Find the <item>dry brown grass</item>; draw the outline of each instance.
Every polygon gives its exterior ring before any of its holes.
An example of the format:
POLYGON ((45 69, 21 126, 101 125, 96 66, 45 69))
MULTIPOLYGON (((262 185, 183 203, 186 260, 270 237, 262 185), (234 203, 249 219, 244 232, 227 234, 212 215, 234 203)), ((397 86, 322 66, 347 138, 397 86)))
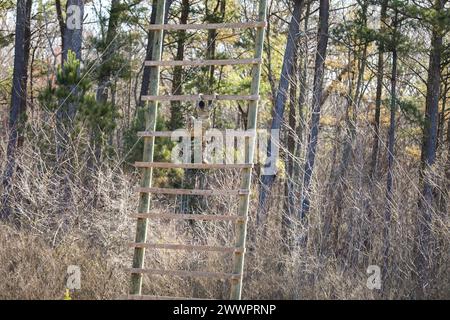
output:
MULTIPOLYGON (((79 265, 82 272, 82 289, 72 295, 76 299, 111 299, 119 297, 127 292, 129 278, 123 270, 131 265, 132 251, 126 244, 133 239, 135 222, 127 216, 136 210, 137 200, 132 188, 137 184, 137 173, 123 170, 120 162, 112 161, 98 170, 94 178, 86 173, 84 156, 74 159, 73 175, 64 185, 69 187, 71 198, 61 201, 61 183, 65 172, 49 165, 49 157, 28 143, 18 159, 18 167, 13 190, 13 206, 16 216, 14 223, 1 223, 0 228, 0 299, 63 299, 67 265, 79 265)), ((271 198, 268 220, 263 227, 255 227, 257 192, 253 192, 243 292, 244 299, 338 299, 415 298, 415 259, 417 203, 416 176, 417 167, 409 166, 406 159, 399 158, 404 168, 414 179, 406 179, 404 173, 397 175, 395 189, 395 201, 392 220, 389 276, 384 285, 383 294, 366 288, 368 264, 382 265, 383 217, 385 205, 384 184, 381 180, 371 192, 358 171, 363 167, 364 159, 355 160, 350 171, 341 182, 345 185, 340 218, 333 221, 332 229, 336 237, 325 240, 322 233, 325 217, 335 214, 334 194, 325 194, 329 174, 331 146, 323 145, 321 150, 328 150, 319 156, 313 199, 316 204, 310 214, 309 225, 306 231, 294 224, 292 239, 299 234, 308 234, 307 245, 297 246, 289 252, 285 251, 287 239, 280 235, 284 196, 281 176, 271 198), (372 245, 369 251, 362 249, 362 241, 367 233, 370 237, 372 245), (373 219, 367 219, 368 207, 373 211, 373 219)), ((232 224, 223 222, 207 222, 191 224, 186 222, 150 221, 148 241, 157 242, 233 245, 234 229, 232 224)), ((144 276, 143 292, 149 294, 227 298, 229 285, 222 281, 152 277, 144 276)), ((434 259, 430 274, 431 281, 426 298, 449 298, 449 258, 448 214, 437 212, 433 217, 434 259)), ((231 256, 217 253, 191 254, 148 250, 146 257, 146 266, 161 269, 179 269, 209 271, 230 271, 231 256)), ((225 197, 208 199, 201 207, 208 213, 234 214, 237 202, 225 197)), ((231 188, 238 177, 236 172, 230 175, 218 172, 207 177, 206 183, 222 188, 231 188)), ((161 212, 173 212, 175 204, 174 198, 163 197, 154 199, 154 207, 161 212)))

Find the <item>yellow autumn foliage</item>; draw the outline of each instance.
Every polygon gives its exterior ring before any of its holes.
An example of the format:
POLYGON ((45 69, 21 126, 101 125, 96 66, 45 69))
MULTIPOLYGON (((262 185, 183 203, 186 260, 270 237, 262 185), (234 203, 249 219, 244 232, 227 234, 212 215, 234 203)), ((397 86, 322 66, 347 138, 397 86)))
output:
POLYGON ((407 146, 405 149, 406 154, 410 157, 416 160, 420 160, 421 155, 421 151, 419 147, 417 146, 407 146))

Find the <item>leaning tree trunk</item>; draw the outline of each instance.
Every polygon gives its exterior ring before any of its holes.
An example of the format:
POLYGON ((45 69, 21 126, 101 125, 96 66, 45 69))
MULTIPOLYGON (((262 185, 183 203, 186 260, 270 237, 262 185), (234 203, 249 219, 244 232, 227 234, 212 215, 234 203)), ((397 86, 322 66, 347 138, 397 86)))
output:
MULTIPOLYGON (((297 52, 298 42, 300 31, 299 22, 304 3, 304 0, 295 0, 293 12, 288 31, 287 40, 280 77, 272 119, 271 130, 280 130, 284 115, 285 107, 289 86, 289 82, 292 77, 295 53, 297 52)), ((263 175, 261 179, 259 197, 259 205, 257 215, 257 224, 261 223, 265 218, 267 211, 267 200, 271 189, 275 179, 275 174, 271 174, 267 175, 263 175)), ((271 148, 272 142, 270 138, 268 145, 267 157, 271 160, 271 148)))
POLYGON ((11 217, 12 212, 10 200, 11 200, 11 190, 16 163, 16 155, 19 132, 19 126, 23 125, 20 122, 24 120, 21 116, 21 108, 26 102, 26 92, 27 66, 25 65, 28 60, 26 56, 29 52, 26 48, 26 30, 30 23, 30 15, 28 11, 31 7, 31 1, 23 0, 18 0, 17 5, 17 11, 15 33, 15 50, 11 102, 9 116, 9 128, 7 150, 7 159, 2 181, 3 187, 3 194, 1 199, 0 218, 5 219, 11 217))
POLYGON ((329 15, 329 0, 320 0, 319 17, 318 40, 315 63, 315 69, 313 86, 312 109, 312 113, 307 148, 305 168, 303 183, 302 199, 301 206, 299 209, 299 217, 302 221, 307 216, 310 206, 311 179, 314 168, 317 145, 318 140, 321 105, 321 101, 323 93, 323 84, 325 64, 328 43, 329 15))

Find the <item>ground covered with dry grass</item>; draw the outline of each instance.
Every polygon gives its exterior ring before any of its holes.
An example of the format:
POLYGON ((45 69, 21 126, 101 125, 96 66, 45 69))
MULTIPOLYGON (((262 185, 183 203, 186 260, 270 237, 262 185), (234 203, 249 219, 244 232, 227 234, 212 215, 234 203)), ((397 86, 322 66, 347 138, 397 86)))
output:
MULTIPOLYGON (((369 290, 366 285, 368 265, 383 265, 383 234, 385 201, 382 180, 370 189, 357 170, 364 166, 364 159, 356 159, 353 165, 355 169, 342 177, 338 188, 331 188, 329 178, 332 165, 329 160, 334 150, 326 144, 319 159, 317 179, 314 191, 314 204, 306 226, 291 216, 290 230, 283 230, 282 222, 287 216, 284 205, 283 176, 281 171, 270 199, 267 218, 262 225, 256 226, 257 187, 252 194, 243 293, 244 299, 416 299, 416 234, 417 192, 416 180, 397 177, 394 208, 390 230, 390 246, 387 275, 383 280, 383 290, 369 290)), ((86 173, 83 154, 71 161, 70 175, 62 168, 49 166, 49 157, 27 143, 26 152, 20 154, 13 190, 12 206, 15 213, 14 220, 0 223, 0 299, 63 299, 68 265, 78 265, 81 269, 81 289, 73 294, 73 299, 115 299, 127 293, 129 277, 124 270, 131 266, 133 250, 127 246, 134 238, 135 221, 128 216, 136 211, 138 199, 133 187, 138 186, 139 172, 122 162, 111 159, 92 173, 86 173)), ((234 225, 229 222, 181 222, 150 220, 148 242, 220 245, 234 245, 234 225)), ((425 297, 433 299, 449 298, 450 291, 448 217, 444 209, 433 216, 433 249, 429 275, 430 280, 425 297)), ((220 253, 191 253, 148 250, 146 256, 146 268, 230 272, 232 255, 220 253)), ((217 280, 144 276, 143 294, 228 298, 229 283, 217 280)), ((236 214, 237 202, 225 196, 196 199, 196 213, 236 214)), ((203 185, 212 188, 231 189, 239 178, 238 172, 218 172, 197 177, 203 185)), ((152 204, 158 213, 173 213, 181 202, 171 197, 156 197, 152 204)), ((166 186, 169 182, 166 175, 156 172, 155 185, 166 186)), ((418 168, 408 167, 406 155, 402 167, 413 178, 418 168)))

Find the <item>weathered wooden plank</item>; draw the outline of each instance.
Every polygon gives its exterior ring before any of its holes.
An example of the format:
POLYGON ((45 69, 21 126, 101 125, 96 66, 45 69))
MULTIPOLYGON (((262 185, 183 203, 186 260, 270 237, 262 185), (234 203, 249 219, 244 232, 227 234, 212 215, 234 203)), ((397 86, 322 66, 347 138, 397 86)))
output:
POLYGON ((209 163, 180 163, 158 162, 136 162, 134 167, 141 168, 161 168, 166 169, 164 168, 171 169, 175 168, 182 169, 235 169, 252 168, 254 164, 231 164, 209 163))
MULTIPOLYGON (((139 132, 137 133, 138 137, 144 137, 142 138, 153 137, 171 137, 190 136, 195 137, 196 135, 201 137, 205 133, 200 132, 176 130, 177 131, 153 131, 139 132)), ((233 130, 229 131, 220 131, 223 134, 236 137, 253 137, 256 133, 253 131, 244 131, 233 130)), ((214 132, 219 132, 219 130, 218 130, 214 132)))
MULTIPOLYGON (((142 97, 142 101, 196 101, 200 100, 199 95, 147 95, 142 97)), ((203 98, 205 100, 240 101, 250 101, 259 100, 259 95, 216 95, 218 96, 210 95, 204 95, 203 98)))
POLYGON ((240 277, 240 275, 231 273, 211 272, 196 271, 182 270, 161 270, 155 269, 135 268, 131 268, 127 270, 133 274, 143 274, 158 275, 162 275, 186 277, 199 277, 206 278, 229 279, 236 279, 240 277))
POLYGON ((184 189, 162 188, 145 188, 141 187, 136 190, 140 193, 166 194, 173 195, 197 195, 204 196, 227 195, 238 195, 249 194, 249 190, 213 190, 191 189, 184 189))
MULTIPOLYGON (((162 56, 163 30, 155 30, 152 45, 152 60, 156 61, 160 61, 162 56)), ((152 131, 156 131, 157 110, 158 106, 156 101, 150 101, 147 107, 146 130, 152 131)), ((160 72, 159 66, 150 69, 150 78, 149 95, 159 96, 160 72)), ((148 219, 137 219, 135 242, 146 242, 147 236, 147 229, 148 219)), ((155 138, 144 140, 143 162, 152 162, 154 154, 154 146, 155 138)), ((137 273, 131 274, 130 294, 141 294, 142 288, 142 275, 137 273)), ((132 263, 133 268, 141 268, 144 266, 145 254, 145 248, 135 248, 132 263)), ((138 210, 141 214, 149 212, 150 206, 150 194, 141 193, 139 197, 139 203, 138 210)), ((155 24, 163 24, 165 12, 166 0, 158 0, 156 8, 156 15, 155 24)), ((152 183, 152 178, 153 172, 151 167, 144 170, 141 181, 141 187, 151 187, 152 183)))
MULTIPOLYGON (((244 217, 244 223, 236 223, 236 234, 235 247, 245 248, 246 244, 247 230, 247 218, 249 209, 250 195, 241 195, 239 198, 239 210, 238 215, 244 217)), ((233 261, 233 273, 241 274, 241 276, 231 282, 230 300, 241 300, 243 275, 244 263, 244 253, 235 253, 233 261)), ((250 130, 256 130, 258 110, 258 100, 249 102, 247 128, 250 130)), ((252 70, 252 79, 250 91, 252 95, 259 95, 260 86, 261 64, 254 64, 252 70)), ((254 58, 258 59, 262 59, 265 28, 260 26, 256 31, 255 52, 254 58)), ((250 189, 252 173, 252 168, 242 170, 241 175, 241 183, 240 187, 243 189, 250 189)), ((267 0, 259 0, 258 21, 267 21, 267 0)), ((249 151, 247 163, 253 163, 255 144, 255 137, 248 139, 248 149, 249 151)))
POLYGON ((135 218, 144 219, 161 219, 182 220, 186 220, 209 221, 243 221, 244 218, 239 216, 223 215, 213 215, 191 214, 165 214, 145 213, 147 214, 139 213, 131 214, 131 217, 135 218))
POLYGON ((138 132, 137 135, 139 137, 167 137, 169 138, 173 136, 179 136, 182 134, 191 135, 192 137, 193 133, 189 132, 173 131, 147 131, 145 132, 138 132))
POLYGON ((193 252, 196 251, 209 251, 216 252, 233 253, 236 251, 242 252, 244 250, 241 248, 228 247, 220 246, 196 245, 172 244, 162 244, 140 243, 130 243, 129 246, 134 248, 139 247, 149 249, 155 249, 176 250, 180 250, 193 252))
POLYGON ((184 60, 162 61, 145 61, 145 66, 152 66, 150 67, 159 66, 167 67, 180 66, 214 66, 237 65, 260 64, 262 60, 253 58, 251 59, 226 59, 204 60, 184 60))
POLYGON ((157 24, 159 25, 154 24, 147 27, 148 30, 208 30, 215 29, 213 30, 220 29, 246 29, 260 27, 265 27, 267 22, 245 22, 243 23, 221 23, 199 24, 157 24))

